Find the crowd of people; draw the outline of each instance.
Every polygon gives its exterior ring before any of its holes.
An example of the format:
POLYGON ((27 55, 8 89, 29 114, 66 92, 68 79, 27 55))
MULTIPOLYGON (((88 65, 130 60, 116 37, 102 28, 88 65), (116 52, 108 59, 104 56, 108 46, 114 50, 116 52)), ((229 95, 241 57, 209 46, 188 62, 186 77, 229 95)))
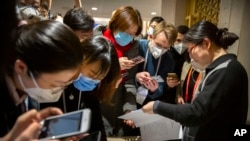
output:
MULTIPOLYGON (((246 71, 234 54, 227 53, 227 48, 240 38, 226 28, 219 28, 211 22, 203 20, 198 22, 190 27, 183 25, 175 26, 163 18, 158 16, 152 18, 147 29, 147 35, 140 38, 143 26, 140 12, 132 6, 120 6, 111 15, 109 24, 94 26, 95 22, 92 16, 81 8, 81 3, 76 1, 75 7, 71 9, 58 21, 56 17, 52 18, 50 13, 51 1, 37 0, 19 0, 18 2, 9 0, 3 9, 3 13, 9 13, 0 26, 7 28, 2 33, 1 40, 0 89, 2 93, 0 97, 0 137, 2 141, 14 140, 18 141, 37 140, 41 129, 41 121, 47 117, 87 108, 91 110, 91 121, 88 133, 92 133, 96 131, 101 131, 101 141, 106 141, 108 136, 140 136, 140 129, 136 128, 132 120, 123 120, 116 117, 140 109, 149 114, 158 114, 176 121, 182 124, 184 128, 183 140, 229 140, 229 126, 234 125, 241 125, 246 123, 248 108, 248 77, 246 71), (139 56, 144 59, 138 64, 134 58, 139 56), (170 73, 175 73, 174 78, 170 73)), ((82 134, 58 140, 82 140, 88 135, 82 134)))

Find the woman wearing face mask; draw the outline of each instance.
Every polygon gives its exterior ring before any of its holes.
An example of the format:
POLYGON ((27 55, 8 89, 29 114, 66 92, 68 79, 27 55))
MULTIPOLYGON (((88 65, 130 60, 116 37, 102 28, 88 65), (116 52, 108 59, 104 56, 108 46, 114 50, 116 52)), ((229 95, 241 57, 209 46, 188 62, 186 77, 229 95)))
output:
POLYGON ((100 141, 106 141, 106 135, 102 119, 100 108, 100 102, 110 103, 112 97, 115 90, 116 83, 120 77, 120 69, 118 60, 117 55, 114 49, 111 44, 108 40, 101 36, 97 36, 90 39, 88 39, 82 42, 83 51, 84 55, 84 61, 81 67, 80 74, 77 79, 73 81, 73 83, 66 88, 61 97, 59 101, 55 103, 49 103, 41 104, 41 108, 52 106, 59 107, 62 111, 67 112, 75 111, 80 109, 87 108, 91 108, 91 124, 90 128, 89 133, 97 131, 101 131, 102 136, 100 141))
MULTIPOLYGON (((171 52, 173 55, 175 59, 176 64, 175 71, 179 77, 180 79, 180 83, 177 87, 176 92, 176 103, 180 104, 184 104, 185 102, 190 103, 194 98, 199 85, 202 80, 203 76, 203 72, 198 70, 198 68, 194 66, 192 67, 191 63, 193 63, 193 60, 190 64, 190 59, 189 54, 186 47, 183 42, 184 35, 188 32, 189 28, 185 25, 181 25, 177 27, 178 34, 176 39, 175 44, 171 50, 171 52)), ((167 79, 167 84, 171 83, 172 79, 168 78, 167 79)), ((172 84, 175 85, 177 84, 172 84)))
POLYGON ((0 96, 0 136, 5 135, 13 126, 17 118, 23 113, 30 109, 39 109, 39 103, 46 102, 53 102, 58 100, 65 86, 67 86, 73 79, 78 72, 78 68, 82 62, 83 59, 82 54, 82 49, 79 41, 75 34, 66 26, 60 23, 51 21, 45 21, 20 27, 12 34, 14 38, 12 42, 16 44, 13 47, 9 46, 6 50, 6 54, 9 54, 5 58, 5 62, 2 66, 0 78, 0 88, 2 93, 0 96))
POLYGON ((237 60, 236 55, 227 53, 226 49, 235 42, 239 38, 236 34, 229 32, 227 28, 218 29, 215 25, 207 21, 200 21, 192 26, 188 32, 184 37, 184 42, 188 49, 191 59, 204 68, 205 76, 194 99, 191 104, 187 103, 179 105, 174 105, 157 101, 153 101, 144 106, 142 110, 147 113, 156 113, 172 119, 185 125, 183 140, 200 140, 205 141, 218 140, 222 141, 230 140, 233 135, 232 131, 232 127, 243 125, 246 123, 248 107, 248 77, 245 69, 237 60))
POLYGON ((104 28, 100 26, 95 28, 95 32, 94 34, 98 35, 102 35, 109 39, 113 45, 117 53, 119 59, 119 63, 121 68, 121 74, 129 73, 124 77, 122 82, 121 82, 114 95, 113 100, 114 106, 102 105, 108 108, 103 110, 104 115, 114 128, 114 135, 118 135, 121 136, 125 135, 130 136, 138 134, 134 134, 134 131, 130 131, 130 127, 125 126, 122 120, 117 118, 118 116, 136 109, 136 102, 135 98, 136 88, 134 79, 137 68, 135 65, 134 61, 130 60, 131 59, 138 56, 138 42, 133 39, 140 34, 142 30, 142 21, 141 16, 138 10, 130 6, 122 6, 114 11, 110 20, 107 29, 105 26, 104 28), (110 117, 110 112, 106 112, 109 110, 114 110, 114 115, 110 117))
POLYGON ((171 89, 167 86, 164 80, 167 77, 167 73, 173 72, 174 68, 174 62, 172 56, 168 53, 168 49, 169 49, 171 45, 173 45, 176 38, 177 34, 175 27, 171 24, 167 24, 167 23, 163 21, 156 25, 154 29, 153 36, 154 37, 150 40, 140 40, 140 55, 144 57, 145 57, 145 62, 139 65, 138 73, 136 74, 136 78, 137 82, 141 85, 138 89, 137 98, 138 103, 142 105, 146 104, 148 101, 155 100, 161 100, 168 101, 168 95, 171 89), (154 76, 158 76, 162 81, 156 80, 151 77, 154 76), (144 95, 148 95, 143 97, 138 92, 140 91, 144 91, 144 95))

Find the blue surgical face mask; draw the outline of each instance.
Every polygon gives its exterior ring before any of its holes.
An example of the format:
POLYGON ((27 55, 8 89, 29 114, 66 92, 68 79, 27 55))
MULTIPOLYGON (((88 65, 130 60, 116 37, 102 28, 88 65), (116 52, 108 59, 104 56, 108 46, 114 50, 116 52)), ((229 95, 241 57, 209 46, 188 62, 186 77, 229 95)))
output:
POLYGON ((76 79, 73 83, 73 84, 75 87, 76 88, 81 91, 91 91, 97 87, 97 86, 100 82, 100 80, 95 80, 86 76, 85 76, 82 74, 80 74, 78 78, 79 79, 76 79))
POLYGON ((125 32, 118 32, 114 37, 117 43, 121 46, 125 46, 129 44, 133 39, 133 36, 130 35, 125 32))

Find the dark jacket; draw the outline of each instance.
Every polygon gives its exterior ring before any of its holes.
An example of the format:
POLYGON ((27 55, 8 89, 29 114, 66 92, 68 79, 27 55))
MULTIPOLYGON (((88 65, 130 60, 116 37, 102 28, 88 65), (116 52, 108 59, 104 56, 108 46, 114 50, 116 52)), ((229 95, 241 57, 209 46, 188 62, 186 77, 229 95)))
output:
MULTIPOLYGON (((158 63, 160 59, 155 59, 152 55, 148 49, 148 46, 149 40, 147 40, 141 39, 139 42, 139 53, 141 56, 145 58, 148 50, 148 56, 146 61, 144 62, 139 64, 138 68, 138 72, 142 72, 145 71, 149 72, 151 76, 158 75, 159 75, 165 80, 166 80, 167 74, 173 72, 175 67, 175 63, 173 59, 173 56, 168 52, 164 53, 161 57, 161 61, 159 65, 159 69, 157 75, 156 72, 158 63), (144 71, 144 64, 145 62, 147 63, 144 71)), ((167 82, 160 82, 159 84, 159 88, 153 93, 149 94, 144 102, 144 104, 148 102, 148 101, 157 100, 162 100, 167 102, 174 103, 174 99, 169 95, 174 94, 175 96, 174 90, 173 92, 174 89, 168 87, 166 83, 167 82)))
POLYGON ((75 111, 80 109, 89 108, 91 111, 91 123, 90 128, 88 132, 91 133, 97 131, 101 131, 102 137, 101 136, 101 141, 105 141, 107 140, 105 131, 102 119, 102 117, 100 109, 100 103, 98 99, 93 93, 92 91, 81 92, 75 88, 73 84, 70 84, 65 90, 58 102, 52 103, 44 103, 40 104, 40 107, 41 109, 47 107, 54 106, 59 108, 64 112, 70 112, 75 111), (65 97, 65 101, 64 103, 64 99, 65 97), (79 103, 79 99, 80 97, 80 101, 79 103))
POLYGON ((248 107, 248 77, 246 72, 244 68, 237 60, 235 55, 231 54, 227 54, 222 56, 218 58, 212 63, 208 66, 206 70, 206 74, 203 82, 200 86, 196 97, 191 104, 174 105, 160 102, 158 100, 154 105, 154 112, 164 116, 175 120, 186 126, 183 139, 185 141, 225 141, 229 140, 232 135, 229 129, 237 125, 241 125, 246 123, 248 107))
MULTIPOLYGON (((29 107, 25 106, 24 102, 18 105, 16 105, 13 99, 10 94, 10 92, 7 85, 3 75, 1 73, 0 76, 0 93, 1 91, 0 98, 0 137, 2 137, 8 133, 11 130, 15 123, 18 117, 25 112, 26 112, 26 109, 31 109, 36 108, 34 109, 39 109, 37 102, 28 98, 28 106, 29 107)), ((19 92, 21 92, 17 90, 17 94, 19 92)))

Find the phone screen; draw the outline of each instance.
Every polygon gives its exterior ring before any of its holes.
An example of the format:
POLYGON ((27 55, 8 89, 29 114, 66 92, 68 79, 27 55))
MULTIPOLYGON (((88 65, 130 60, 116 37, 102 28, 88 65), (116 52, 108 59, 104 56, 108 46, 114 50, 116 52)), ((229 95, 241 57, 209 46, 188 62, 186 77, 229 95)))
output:
POLYGON ((81 119, 82 121, 83 112, 79 112, 72 114, 68 114, 64 116, 60 116, 56 118, 53 118, 44 120, 43 126, 39 138, 46 138, 50 137, 54 138, 54 137, 69 133, 76 132, 80 131, 81 129, 81 119))

